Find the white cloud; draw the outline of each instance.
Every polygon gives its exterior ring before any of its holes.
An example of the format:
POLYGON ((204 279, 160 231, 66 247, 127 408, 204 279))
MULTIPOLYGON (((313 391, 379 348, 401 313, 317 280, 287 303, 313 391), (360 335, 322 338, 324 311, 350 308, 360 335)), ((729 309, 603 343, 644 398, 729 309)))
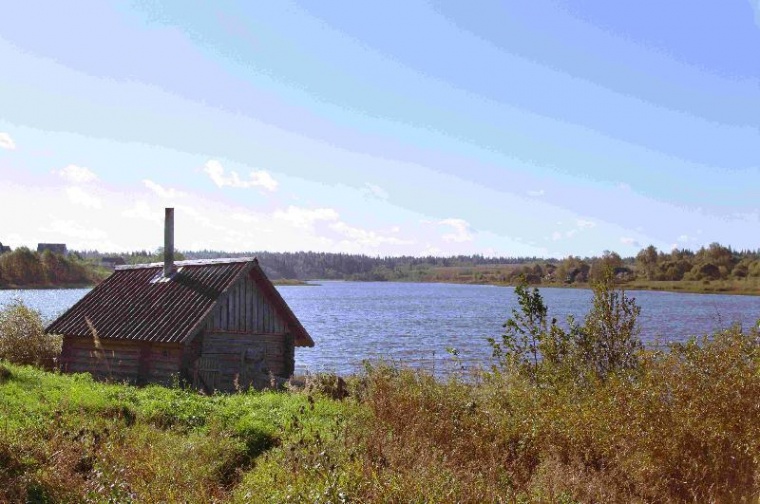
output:
POLYGON ((439 256, 443 254, 443 252, 440 248, 427 244, 426 248, 419 254, 420 257, 429 256, 439 256))
POLYGON ((404 240, 394 237, 390 237, 381 235, 375 232, 353 227, 341 221, 333 223, 329 226, 332 230, 347 237, 357 244, 361 246, 377 247, 383 244, 404 245, 414 243, 411 241, 404 240))
POLYGON ((64 168, 56 172, 56 173, 69 182, 80 184, 89 183, 97 180, 97 176, 92 171, 85 167, 81 167, 76 165, 70 164, 64 168))
POLYGON ((590 229, 595 227, 596 223, 589 220, 579 219, 575 222, 579 229, 590 229))
POLYGON ((279 210, 273 213, 274 218, 282 220, 298 228, 307 229, 311 227, 316 221, 338 221, 339 217, 338 212, 330 208, 325 208, 309 209, 293 206, 289 206, 285 211, 279 210))
POLYGON ((545 195, 545 191, 542 189, 538 190, 531 190, 527 191, 527 194, 532 197, 540 197, 545 195))
POLYGON ((183 196, 185 194, 173 188, 166 188, 148 179, 144 179, 143 182, 146 187, 161 198, 168 199, 172 199, 183 196))
POLYGON ((67 237, 85 240, 104 240, 108 238, 107 233, 101 229, 93 228, 75 221, 67 220, 53 220, 50 224, 50 228, 44 228, 43 231, 51 231, 67 237))
POLYGON ((226 186, 237 188, 242 188, 261 187, 269 191, 275 191, 278 186, 278 182, 266 171, 251 171, 248 180, 241 179, 238 173, 230 170, 229 175, 225 175, 225 169, 218 160, 209 160, 204 166, 203 170, 219 188, 226 186))
POLYGON ((8 150, 16 150, 16 145, 12 138, 11 138, 9 134, 0 131, 0 148, 8 150))
POLYGON ((620 242, 626 245, 633 246, 639 248, 641 247, 640 242, 631 237, 620 237, 620 242))
POLYGON ((562 233, 558 231, 556 231, 552 233, 552 239, 553 241, 557 241, 561 239, 562 237, 562 233))
POLYGON ((258 223, 262 221, 262 220, 259 216, 248 213, 236 212, 232 214, 231 213, 230 218, 237 221, 245 223, 258 223))
POLYGON ((565 236, 568 238, 572 238, 576 233, 577 235, 577 230, 575 229, 568 231, 565 234, 565 236))
POLYGON ((459 243, 473 240, 473 236, 468 222, 462 219, 452 218, 440 220, 437 224, 451 227, 454 232, 443 235, 442 239, 447 242, 455 242, 459 243))
POLYGON ((97 209, 102 208, 102 204, 101 199, 88 193, 80 187, 74 186, 66 187, 66 193, 70 201, 74 204, 90 208, 95 208, 97 209))
POLYGON ((152 221, 160 224, 163 220, 163 215, 161 211, 151 209, 150 205, 145 201, 136 201, 133 207, 122 212, 122 215, 129 218, 152 221))
POLYGON ((688 235, 684 234, 682 234, 677 238, 677 242, 684 243, 686 243, 692 240, 688 235))
POLYGON ((362 191, 364 194, 375 197, 382 200, 387 200, 389 197, 389 193, 379 186, 370 183, 366 183, 362 191))

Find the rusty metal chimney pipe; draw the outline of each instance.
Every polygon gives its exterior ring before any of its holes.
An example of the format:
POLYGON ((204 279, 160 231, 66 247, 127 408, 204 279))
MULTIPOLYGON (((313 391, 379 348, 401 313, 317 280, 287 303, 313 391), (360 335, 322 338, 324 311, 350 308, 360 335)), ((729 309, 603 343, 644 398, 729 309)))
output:
POLYGON ((174 208, 165 208, 164 251, 164 259, 163 276, 168 277, 173 273, 174 269, 174 208))

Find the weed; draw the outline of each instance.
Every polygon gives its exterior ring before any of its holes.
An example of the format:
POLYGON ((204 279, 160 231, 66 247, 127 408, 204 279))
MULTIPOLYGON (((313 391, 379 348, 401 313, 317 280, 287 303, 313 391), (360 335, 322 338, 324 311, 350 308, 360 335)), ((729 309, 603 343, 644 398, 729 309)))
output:
POLYGON ((24 305, 20 300, 16 299, 0 311, 0 358, 18 364, 29 364, 53 369, 60 355, 62 338, 45 334, 44 328, 40 314, 24 305))

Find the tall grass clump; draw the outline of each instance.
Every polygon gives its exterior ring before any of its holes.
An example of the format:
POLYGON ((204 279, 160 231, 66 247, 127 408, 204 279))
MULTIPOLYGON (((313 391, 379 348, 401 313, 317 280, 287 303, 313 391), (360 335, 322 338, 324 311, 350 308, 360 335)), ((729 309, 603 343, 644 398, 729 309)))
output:
POLYGON ((0 359, 19 364, 34 365, 52 369, 60 355, 62 340, 59 336, 45 334, 43 322, 39 313, 23 304, 20 300, 16 299, 0 311, 0 359))

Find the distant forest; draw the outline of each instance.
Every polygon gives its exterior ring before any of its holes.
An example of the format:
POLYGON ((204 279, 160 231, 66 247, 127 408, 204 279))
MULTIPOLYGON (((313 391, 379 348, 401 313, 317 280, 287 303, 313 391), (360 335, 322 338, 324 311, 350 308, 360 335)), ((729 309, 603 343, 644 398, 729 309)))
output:
MULTIPOLYGON (((318 252, 277 252, 255 251, 236 253, 210 250, 177 252, 175 260, 256 256, 270 279, 385 281, 423 281, 469 283, 514 283, 522 279, 532 284, 583 284, 597 278, 606 270, 612 270, 619 281, 689 281, 736 280, 760 278, 760 251, 739 251, 714 243, 695 251, 676 249, 666 254, 651 245, 632 257, 621 257, 618 253, 606 251, 599 257, 570 256, 560 259, 529 257, 485 257, 481 255, 463 255, 447 257, 426 256, 374 257, 365 255, 318 252)), ((69 252, 66 256, 47 251, 40 253, 21 247, 0 255, 0 287, 88 284, 96 283, 110 273, 102 259, 115 256, 91 250, 69 252)), ((128 265, 162 261, 162 249, 154 251, 136 251, 117 255, 128 265)))

